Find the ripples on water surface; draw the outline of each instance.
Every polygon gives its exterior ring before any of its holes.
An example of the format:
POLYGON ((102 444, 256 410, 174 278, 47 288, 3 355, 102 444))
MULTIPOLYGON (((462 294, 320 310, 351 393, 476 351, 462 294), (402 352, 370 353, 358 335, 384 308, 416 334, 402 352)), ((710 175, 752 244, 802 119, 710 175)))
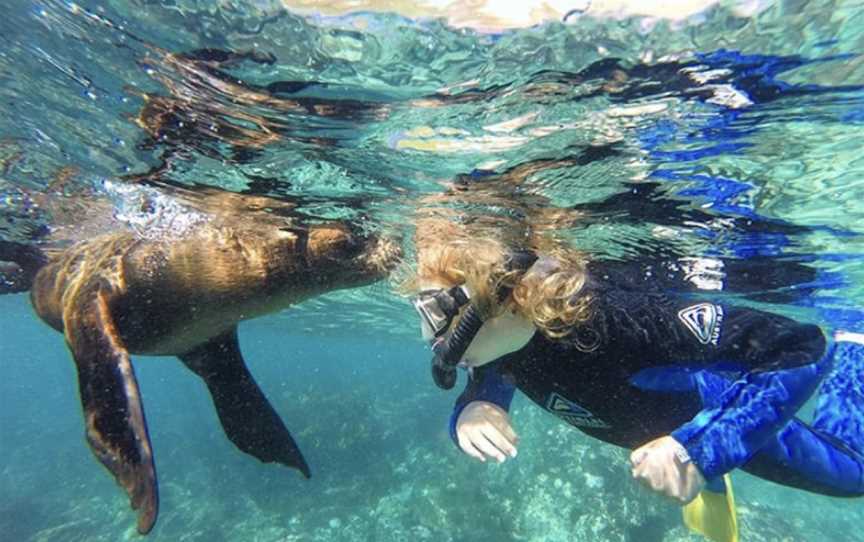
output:
MULTIPOLYGON (((461 219, 506 224, 530 216, 549 233, 600 257, 673 262, 692 256, 724 256, 770 267, 798 262, 819 270, 818 283, 803 288, 807 295, 750 296, 827 325, 864 330, 864 159, 861 154, 864 114, 864 9, 854 2, 744 2, 710 10, 676 23, 647 17, 593 18, 589 13, 530 28, 487 33, 451 27, 443 21, 367 12, 349 15, 294 15, 275 2, 10 2, 0 23, 0 237, 54 246, 124 226, 146 235, 177 235, 207 216, 195 203, 214 189, 274 197, 308 217, 353 219, 409 240, 416 209, 429 213, 457 212, 461 219)), ((418 457, 447 448, 438 433, 427 441, 414 433, 398 445, 406 454, 402 489, 394 489, 385 478, 363 482, 354 469, 328 480, 332 500, 353 500, 366 482, 383 488, 374 509, 423 507, 414 516, 361 521, 350 508, 303 523, 295 508, 284 518, 266 502, 284 498, 285 486, 251 489, 243 512, 220 511, 227 494, 207 495, 220 504, 180 506, 190 485, 165 490, 178 516, 164 516, 154 536, 164 540, 196 539, 300 540, 326 537, 350 525, 359 539, 389 540, 404 536, 456 537, 474 517, 435 507, 466 497, 451 487, 414 488, 418 457), (208 524, 211 515, 231 517, 231 529, 208 524)), ((10 486, 27 483, 33 466, 14 454, 3 476, 6 504, 0 519, 24 539, 118 539, 131 517, 99 466, 81 465, 81 489, 64 486, 43 497, 10 486), (90 476, 105 478, 104 497, 83 495, 90 476), (57 514, 46 513, 39 499, 64 501, 57 514), (119 517, 98 522, 96 512, 119 517)), ((382 285, 325 297, 252 328, 262 351, 279 351, 284 327, 334 340, 331 350, 303 354, 333 358, 359 336, 392 337, 425 359, 404 304, 382 285)), ((743 497, 753 516, 753 532, 804 537, 823 528, 815 515, 780 526, 760 499, 743 497)), ((839 540, 859 540, 849 527, 854 508, 783 492, 789 507, 826 506, 839 540)), ((393 419, 420 399, 389 405, 374 386, 349 384, 354 406, 379 396, 367 417, 393 419)), ((488 475, 490 487, 533 483, 554 488, 549 467, 537 471, 488 475)), ((422 361, 408 367, 423 401, 445 401, 430 424, 442 424, 449 399, 431 395, 422 361)), ((22 416, 4 415, 15 449, 31 450, 32 428, 22 416)), ((521 524, 478 534, 500 540, 556 532, 553 527, 521 524)), ((242 488, 273 472, 240 460, 231 479, 242 488)), ((649 511, 638 521, 658 527, 651 540, 669 536, 668 513, 649 511)), ((32 383, 9 392, 38 403, 46 391, 32 383)), ((546 438, 561 455, 568 447, 554 425, 546 438)), ((4 337, 4 366, 21 345, 4 337)), ((73 419, 66 447, 83 448, 73 419)), ((72 381, 57 377, 68 401, 74 400, 72 381)), ((577 506, 561 525, 583 524, 577 506)), ((69 363, 61 344, 53 354, 52 364, 69 363)), ((331 393, 310 385, 307 400, 331 393)), ((162 437, 165 457, 178 441, 162 437)), ((152 390, 168 378, 154 372, 152 390)), ((29 320, 22 335, 40 333, 29 320)), ((621 529, 596 536, 631 536, 621 529)), ((304 339, 298 334, 291 342, 303 351, 304 339)), ((369 352, 392 347, 372 342, 369 352)), ((459 464, 457 475, 477 472, 459 464)), ((607 516, 624 514, 603 504, 607 516)), ((335 455, 326 464, 354 457, 335 455)), ((328 498, 315 493, 315 507, 328 498)), ((293 400, 296 417, 306 417, 293 400)))

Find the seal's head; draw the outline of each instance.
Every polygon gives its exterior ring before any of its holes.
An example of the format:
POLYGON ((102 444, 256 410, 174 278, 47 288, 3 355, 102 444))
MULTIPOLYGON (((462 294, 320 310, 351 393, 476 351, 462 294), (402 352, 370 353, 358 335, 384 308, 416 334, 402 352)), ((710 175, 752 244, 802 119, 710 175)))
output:
POLYGON ((317 270, 313 279, 327 282, 334 288, 346 288, 366 285, 384 278, 397 264, 401 257, 401 249, 393 239, 379 234, 363 232, 357 228, 341 223, 314 226, 309 230, 306 251, 306 257, 309 268, 317 270))

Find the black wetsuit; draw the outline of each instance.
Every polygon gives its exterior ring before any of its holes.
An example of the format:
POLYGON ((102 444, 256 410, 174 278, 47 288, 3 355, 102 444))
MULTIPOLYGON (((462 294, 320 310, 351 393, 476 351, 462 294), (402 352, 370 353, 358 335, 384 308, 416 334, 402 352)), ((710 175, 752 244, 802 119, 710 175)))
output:
MULTIPOLYGON (((864 396, 861 391, 864 346, 842 343, 839 357, 818 327, 766 312, 735 306, 701 293, 672 292, 649 273, 595 264, 589 270, 590 281, 586 291, 592 298, 593 319, 564 339, 552 340, 538 332, 524 348, 474 371, 451 417, 451 434, 455 437, 455 423, 464 406, 475 400, 487 400, 507 409, 516 387, 540 406, 589 435, 630 449, 669 433, 681 443, 709 482, 738 467, 776 482, 831 495, 852 496, 864 494, 864 396), (837 369, 824 387, 815 422, 809 427, 793 417, 833 368, 837 369)), ((726 275, 721 273, 717 289, 724 286, 726 275)))

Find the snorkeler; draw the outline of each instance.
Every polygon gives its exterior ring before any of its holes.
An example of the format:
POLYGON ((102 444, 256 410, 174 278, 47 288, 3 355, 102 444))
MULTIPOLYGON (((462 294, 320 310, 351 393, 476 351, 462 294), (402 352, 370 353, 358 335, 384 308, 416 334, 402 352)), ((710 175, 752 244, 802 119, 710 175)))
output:
POLYGON ((864 496, 864 336, 846 333, 829 342, 818 327, 709 297, 707 291, 670 293, 669 288, 637 266, 611 266, 600 261, 586 262, 581 254, 564 250, 546 256, 531 251, 508 252, 499 241, 465 238, 429 245, 419 252, 414 304, 421 317, 422 333, 434 348, 433 375, 440 388, 454 386, 456 365, 468 368, 470 378, 451 415, 450 434, 461 450, 480 461, 516 457, 518 439, 506 412, 517 387, 538 405, 592 437, 633 450, 630 458, 633 477, 653 490, 684 504, 693 501, 703 489, 724 493, 724 475, 737 468, 777 483, 827 495, 847 497, 864 496), (795 419, 795 414, 823 383, 812 424, 795 419))
MULTIPOLYGON (((839 279, 792 258, 775 259, 741 246, 713 243, 704 253, 737 255, 733 257, 695 256, 648 236, 639 239, 641 257, 627 261, 592 258, 571 248, 569 235, 618 212, 636 223, 711 225, 718 217, 661 197, 646 197, 657 183, 635 183, 625 192, 585 205, 559 206, 542 193, 543 179, 565 176, 570 168, 598 170, 621 151, 615 143, 569 150, 563 157, 525 161, 502 171, 478 171, 456 178, 443 193, 423 198, 415 219, 416 271, 401 284, 420 315, 423 334, 434 350, 432 372, 437 385, 448 390, 456 384, 456 366, 468 368, 469 380, 452 413, 449 433, 461 450, 479 460, 505 460, 516 455, 518 439, 507 412, 516 389, 553 414, 591 436, 631 450, 632 476, 653 490, 684 504, 684 521, 692 529, 718 541, 737 541, 737 522, 729 472, 737 468, 778 483, 827 495, 854 497, 864 493, 864 336, 846 333, 827 340, 820 328, 746 306, 755 302, 799 304, 820 288, 833 288, 839 279), (812 396, 818 396, 815 419, 807 425, 794 415, 812 396)), ((784 222, 726 217, 747 243, 766 246, 804 227, 784 222)))

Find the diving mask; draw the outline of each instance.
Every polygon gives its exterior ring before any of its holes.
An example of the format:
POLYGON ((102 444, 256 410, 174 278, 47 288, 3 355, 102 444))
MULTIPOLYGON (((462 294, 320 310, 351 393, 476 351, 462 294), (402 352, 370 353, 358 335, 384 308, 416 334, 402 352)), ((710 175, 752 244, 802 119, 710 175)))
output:
POLYGON ((421 319, 421 328, 424 340, 431 341, 440 337, 445 334, 462 308, 470 302, 470 293, 464 284, 447 289, 426 290, 419 293, 411 302, 421 319))

